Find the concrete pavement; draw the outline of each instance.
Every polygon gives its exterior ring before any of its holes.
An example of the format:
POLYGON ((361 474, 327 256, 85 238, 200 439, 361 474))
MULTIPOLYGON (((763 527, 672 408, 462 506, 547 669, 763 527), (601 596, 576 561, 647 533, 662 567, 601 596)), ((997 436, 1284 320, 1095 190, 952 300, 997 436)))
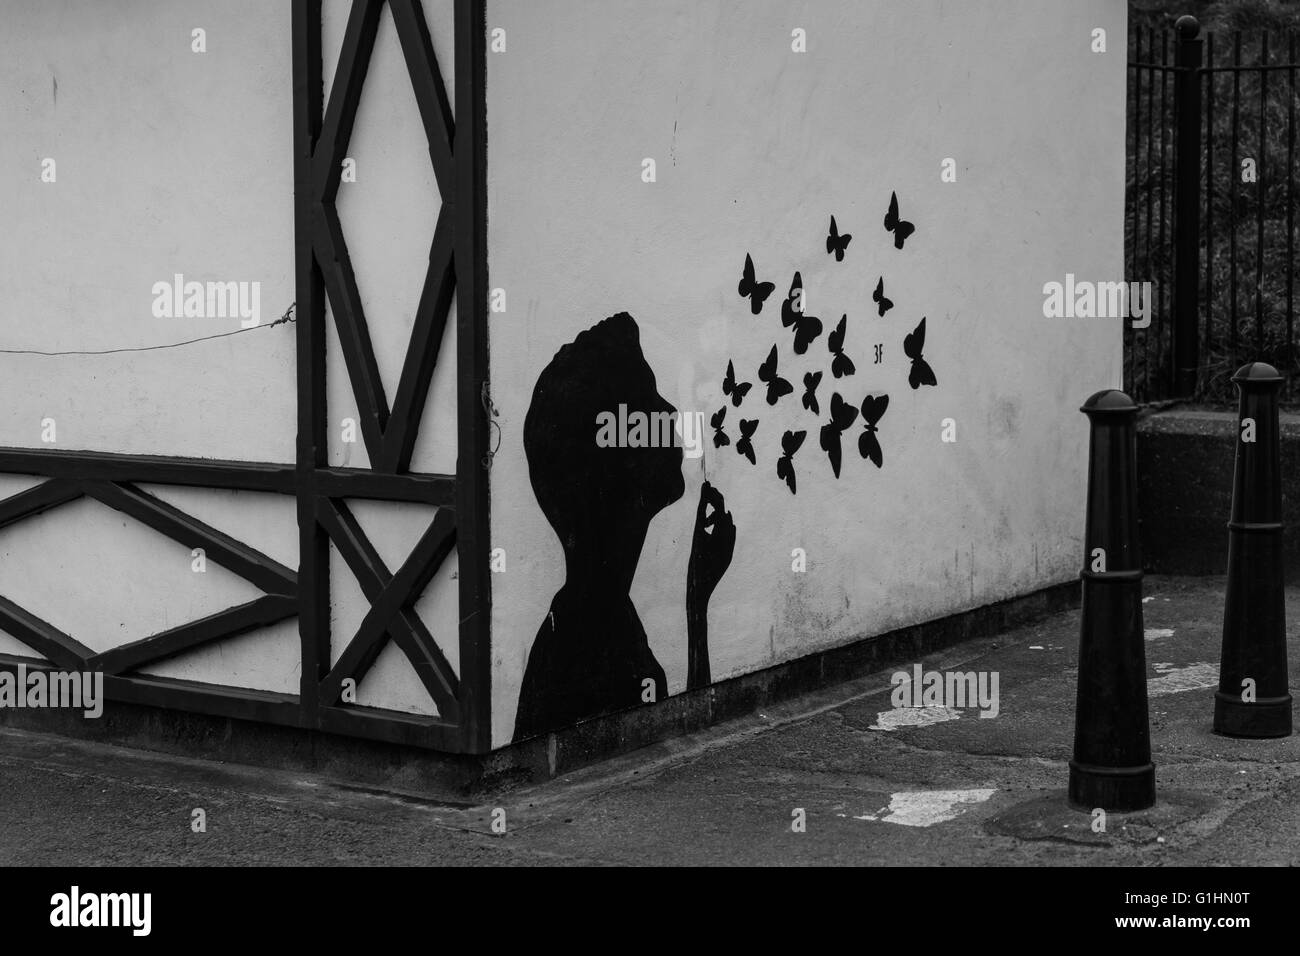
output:
MULTIPOLYGON (((0 865, 290 864, 533 865, 580 864, 1139 865, 1300 865, 1300 738, 1239 742, 1210 733, 1223 607, 1223 578, 1148 578, 1144 590, 1152 741, 1160 802, 1150 811, 1108 817, 1105 832, 1095 832, 1090 815, 1066 807, 1065 788, 1072 745, 1078 610, 920 661, 926 670, 998 673, 999 716, 984 720, 977 709, 897 712, 891 705, 890 671, 821 691, 769 711, 643 750, 534 787, 483 795, 481 799, 364 789, 323 777, 204 762, 0 728, 0 865), (195 808, 205 811, 206 833, 192 831, 195 808)), ((1300 687, 1300 641, 1289 645, 1291 688, 1300 687)), ((1292 632, 1300 621, 1300 589, 1290 589, 1287 603, 1292 632)))

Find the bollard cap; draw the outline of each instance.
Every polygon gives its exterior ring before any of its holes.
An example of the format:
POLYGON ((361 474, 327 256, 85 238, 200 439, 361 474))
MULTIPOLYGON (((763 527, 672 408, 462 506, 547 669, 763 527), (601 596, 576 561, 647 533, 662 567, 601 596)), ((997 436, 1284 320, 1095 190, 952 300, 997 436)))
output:
POLYGON ((1117 389, 1106 389, 1095 393, 1086 400, 1079 410, 1090 416, 1097 414, 1111 414, 1134 413, 1138 410, 1136 405, 1127 394, 1117 389))
POLYGON ((1175 29, 1181 39, 1193 39, 1199 35, 1200 29, 1200 25, 1198 21, 1194 16, 1188 15, 1183 15, 1176 20, 1175 29))
POLYGON ((1285 380, 1273 366, 1262 362, 1253 362, 1242 366, 1232 377, 1232 381, 1241 384, 1270 384, 1281 383, 1285 380))

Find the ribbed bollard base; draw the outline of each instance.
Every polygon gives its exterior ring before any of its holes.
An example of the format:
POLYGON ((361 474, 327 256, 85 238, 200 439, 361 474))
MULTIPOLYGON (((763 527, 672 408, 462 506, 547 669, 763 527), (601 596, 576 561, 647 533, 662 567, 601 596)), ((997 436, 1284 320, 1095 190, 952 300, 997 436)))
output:
POLYGON ((1232 737, 1255 738, 1274 738, 1290 736, 1292 730, 1292 698, 1290 694, 1274 698, 1262 698, 1250 703, 1244 702, 1238 697, 1216 690, 1213 729, 1216 734, 1232 737))
POLYGON ((1136 811, 1149 808, 1156 803, 1154 765, 1150 763, 1135 767, 1115 768, 1083 764, 1071 759, 1068 792, 1069 803, 1086 810, 1100 808, 1110 812, 1136 811))

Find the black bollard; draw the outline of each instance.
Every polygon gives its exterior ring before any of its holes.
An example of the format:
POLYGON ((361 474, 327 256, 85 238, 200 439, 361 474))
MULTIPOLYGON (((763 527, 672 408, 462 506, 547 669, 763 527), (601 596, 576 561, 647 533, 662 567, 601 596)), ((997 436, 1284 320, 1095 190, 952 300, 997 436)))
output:
POLYGON ((1285 623, 1278 396, 1283 379, 1273 367, 1263 362, 1245 365, 1232 376, 1239 390, 1239 418, 1229 542, 1228 572, 1219 684, 1216 694, 1213 730, 1224 736, 1260 738, 1288 736, 1292 728, 1292 699, 1289 693, 1285 623))
POLYGON ((1091 430, 1082 601, 1074 755, 1070 763, 1069 802, 1087 810, 1136 811, 1155 804, 1155 770, 1151 761, 1141 591, 1143 578, 1138 532, 1136 477, 1136 406, 1125 393, 1108 389, 1092 395, 1081 409, 1089 418, 1091 430))

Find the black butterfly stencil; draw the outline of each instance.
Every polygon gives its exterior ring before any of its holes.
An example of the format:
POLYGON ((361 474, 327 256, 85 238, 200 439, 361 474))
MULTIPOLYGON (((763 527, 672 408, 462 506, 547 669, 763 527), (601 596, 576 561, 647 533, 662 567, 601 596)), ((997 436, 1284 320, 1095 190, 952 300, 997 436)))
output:
POLYGON ((896 193, 891 193, 891 201, 886 215, 884 219, 884 226, 886 230, 894 233, 894 242, 896 249, 903 250, 904 242, 915 230, 914 224, 908 221, 900 220, 896 193))
POLYGON ((752 464, 756 464, 756 458, 751 439, 759 424, 758 420, 739 419, 739 428, 741 436, 736 442, 735 447, 737 452, 748 459, 752 464))
POLYGON ((841 436, 854 422, 858 414, 857 408, 845 402, 837 391, 832 396, 830 408, 831 421, 821 427, 819 440, 822 448, 827 452, 835 477, 839 478, 841 461, 841 436))
POLYGON ((859 437, 858 445, 861 456, 873 462, 878 468, 882 467, 883 455, 877 436, 877 425, 888 407, 889 397, 886 395, 878 397, 867 396, 862 403, 861 410, 865 430, 859 437))
POLYGON ((805 388, 805 392, 802 398, 803 407, 811 411, 815 414, 820 414, 819 406, 815 392, 821 380, 823 374, 820 370, 814 373, 805 373, 803 380, 805 388))
POLYGON ((793 349, 796 354, 804 354, 808 346, 822 332, 822 324, 817 317, 806 315, 804 311, 806 304, 803 292, 801 273, 795 272, 788 295, 782 304, 782 323, 784 327, 794 327, 794 344, 793 349), (799 303, 799 310, 792 307, 797 295, 799 303))
POLYGON ((921 385, 937 386, 937 380, 934 371, 922 356, 925 339, 925 326, 926 320, 924 316, 914 331, 905 337, 903 347, 905 354, 911 361, 911 366, 909 374, 909 384, 914 391, 921 385))
POLYGON ((837 262, 843 261, 844 254, 853 235, 847 233, 839 235, 835 218, 832 214, 829 232, 826 241, 827 254, 834 254, 837 262))
POLYGON ((779 478, 783 478, 792 494, 796 493, 796 478, 793 466, 792 457, 801 446, 806 436, 806 431, 801 430, 796 432, 785 431, 781 440, 783 455, 777 459, 776 470, 779 478))
POLYGON ((729 360, 726 373, 722 385, 723 396, 730 395, 733 406, 739 407, 743 399, 752 386, 752 383, 737 383, 734 373, 733 362, 729 360))
POLYGON ((844 341, 846 334, 846 322, 847 316, 843 315, 835 330, 828 335, 828 346, 832 356, 832 373, 835 378, 839 378, 854 374, 855 370, 854 363, 843 353, 844 341))
POLYGON ((715 448, 723 447, 730 444, 730 438, 723 432, 722 428, 726 412, 726 405, 724 404, 715 414, 711 416, 711 424, 715 431, 713 438, 713 443, 715 448))
POLYGON ((765 301, 775 289, 775 282, 757 282, 755 276, 755 271, 751 256, 747 253, 742 277, 738 286, 739 296, 750 298, 751 313, 758 316, 765 301))
POLYGON ((767 358, 760 366, 757 373, 760 381, 766 383, 767 387, 766 401, 770 405, 775 405, 782 396, 792 393, 793 387, 789 381, 781 377, 777 372, 777 364, 778 358, 776 345, 774 343, 767 358))
POLYGON ((884 296, 883 275, 879 281, 877 286, 873 293, 872 298, 878 305, 878 313, 879 317, 884 317, 885 313, 894 306, 892 301, 884 296))

